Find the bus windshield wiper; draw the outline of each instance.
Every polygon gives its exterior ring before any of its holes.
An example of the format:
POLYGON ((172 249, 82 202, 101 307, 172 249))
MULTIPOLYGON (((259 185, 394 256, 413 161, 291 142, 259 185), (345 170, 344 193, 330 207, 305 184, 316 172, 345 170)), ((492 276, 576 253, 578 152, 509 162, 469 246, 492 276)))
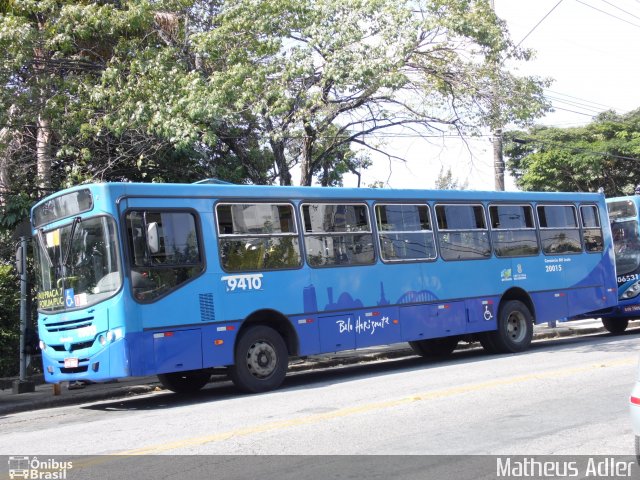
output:
POLYGON ((64 256, 62 260, 62 266, 66 268, 70 254, 75 233, 77 226, 81 221, 81 217, 75 217, 72 224, 70 233, 65 250, 64 256))
POLYGON ((49 266, 49 268, 53 268, 53 262, 49 254, 44 237, 42 228, 38 228, 40 229, 37 229, 37 236, 38 242, 43 252, 49 266))

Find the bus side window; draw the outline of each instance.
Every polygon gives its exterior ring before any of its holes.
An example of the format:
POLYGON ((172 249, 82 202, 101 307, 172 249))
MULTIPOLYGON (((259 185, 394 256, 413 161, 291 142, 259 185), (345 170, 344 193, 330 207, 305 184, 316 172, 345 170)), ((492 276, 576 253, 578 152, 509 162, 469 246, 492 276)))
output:
POLYGON ((441 257, 445 260, 465 260, 489 258, 491 254, 490 243, 484 213, 483 205, 445 204, 438 204, 435 208, 438 227, 439 231, 438 236, 440 247, 441 257))
POLYGON ((517 257, 538 255, 540 250, 534 220, 532 207, 529 205, 490 205, 489 210, 492 228, 492 237, 494 253, 498 257, 517 257))
POLYGON ((372 231, 369 223, 368 208, 367 204, 339 204, 315 203, 302 205, 303 224, 305 229, 304 236, 308 264, 313 267, 351 266, 358 265, 369 265, 375 262, 372 231))
POLYGON ((381 253, 383 261, 434 260, 436 255, 434 234, 432 229, 429 209, 428 205, 394 204, 377 204, 375 209, 381 253))
POLYGON ((141 301, 151 301, 167 293, 200 274, 205 269, 200 253, 200 241, 195 216, 192 212, 176 211, 129 211, 126 216, 128 238, 131 255, 131 280, 134 297, 141 301), (158 236, 149 241, 149 234, 158 236))
POLYGON ((586 252, 602 252, 604 249, 604 243, 600 220, 597 208, 595 205, 584 205, 580 207, 581 217, 581 223, 586 252))
POLYGON ((575 208, 573 205, 538 205, 537 209, 543 253, 552 255, 574 253, 581 253, 582 249, 579 226, 578 226, 575 208))
POLYGON ((301 266, 301 257, 293 207, 289 204, 247 203, 221 203, 216 206, 216 219, 218 234, 220 260, 224 270, 230 272, 289 269, 301 266))

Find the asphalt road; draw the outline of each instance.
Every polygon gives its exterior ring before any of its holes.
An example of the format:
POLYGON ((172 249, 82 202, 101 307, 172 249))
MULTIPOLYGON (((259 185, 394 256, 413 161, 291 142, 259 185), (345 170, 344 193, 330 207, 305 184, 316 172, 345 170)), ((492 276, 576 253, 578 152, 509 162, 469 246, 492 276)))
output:
POLYGON ((637 365, 640 336, 633 331, 619 337, 604 335, 568 338, 534 344, 530 351, 515 355, 488 356, 480 350, 456 352, 447 360, 435 362, 412 358, 301 373, 289 376, 281 390, 258 395, 241 395, 228 383, 214 384, 196 395, 184 398, 165 391, 125 399, 22 413, 0 418, 0 453, 8 455, 152 455, 156 454, 203 455, 370 455, 633 455, 633 441, 627 404, 637 365))

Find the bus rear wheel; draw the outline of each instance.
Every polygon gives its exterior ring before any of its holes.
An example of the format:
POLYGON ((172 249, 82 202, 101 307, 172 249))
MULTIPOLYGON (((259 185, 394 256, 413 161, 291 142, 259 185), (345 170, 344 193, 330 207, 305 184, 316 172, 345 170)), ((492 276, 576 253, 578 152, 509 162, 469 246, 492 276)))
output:
POLYGON ((620 318, 603 318, 602 321, 604 328, 609 332, 613 334, 622 334, 627 329, 629 321, 628 319, 620 318))
POLYGON ((457 346, 460 338, 456 336, 451 336, 449 337, 439 338, 414 341, 410 341, 409 344, 413 351, 420 356, 427 358, 434 358, 448 356, 454 351, 457 346))
POLYGON ((207 370, 191 370, 193 371, 175 372, 173 373, 159 374, 158 379, 165 388, 174 392, 182 394, 193 393, 198 391, 208 383, 211 377, 211 372, 207 370))
POLYGON ((286 344, 278 332, 271 328, 263 325, 251 326, 242 333, 236 345, 234 357, 235 365, 229 367, 229 376, 238 389, 250 393, 257 393, 275 389, 281 385, 285 377, 288 366, 288 356, 286 344))
POLYGON ((515 353, 523 351, 529 348, 533 337, 533 317, 527 306, 524 303, 517 300, 510 300, 501 305, 499 312, 497 330, 484 333, 480 336, 481 345, 490 353, 515 353))

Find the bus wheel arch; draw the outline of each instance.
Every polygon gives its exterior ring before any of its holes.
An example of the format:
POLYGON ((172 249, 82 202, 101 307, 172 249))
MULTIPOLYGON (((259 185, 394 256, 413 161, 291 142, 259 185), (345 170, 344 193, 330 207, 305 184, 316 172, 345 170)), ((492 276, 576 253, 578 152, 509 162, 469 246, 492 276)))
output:
POLYGON ((271 328, 278 332, 285 342, 289 356, 294 356, 298 355, 299 349, 299 343, 297 334, 291 323, 287 317, 278 311, 270 309, 262 309, 254 312, 247 317, 243 323, 238 334, 237 338, 240 337, 244 330, 254 325, 263 325, 271 328))
POLYGON ((288 368, 288 357, 297 351, 297 337, 286 317, 272 310, 263 310, 254 313, 246 319, 238 333, 234 349, 234 364, 228 367, 229 376, 238 389, 250 393, 257 393, 272 390, 280 386, 284 379, 288 368))
POLYGON ((533 326, 535 322, 535 310, 533 302, 527 293, 523 289, 513 288, 504 293, 499 304, 496 330, 483 333, 479 336, 480 342, 484 349, 490 353, 515 353, 523 351, 529 348, 533 337, 533 326))

